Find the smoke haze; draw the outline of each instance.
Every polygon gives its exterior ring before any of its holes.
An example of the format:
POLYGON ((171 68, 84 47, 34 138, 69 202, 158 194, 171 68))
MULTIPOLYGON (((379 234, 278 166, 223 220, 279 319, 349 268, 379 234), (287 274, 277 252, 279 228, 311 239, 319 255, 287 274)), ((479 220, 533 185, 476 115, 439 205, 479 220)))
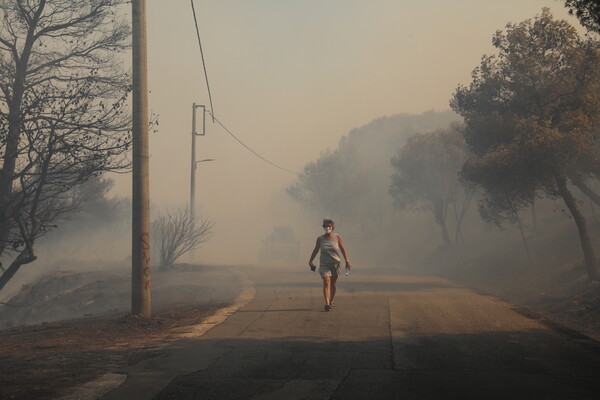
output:
MULTIPOLYGON (((377 139, 383 131, 394 134, 392 125, 402 114, 406 120, 444 117, 436 123, 403 128, 402 138, 441 127, 456 117, 445 109, 458 84, 468 82, 482 55, 492 52, 491 35, 510 21, 517 22, 539 13, 542 7, 549 7, 556 17, 568 19, 574 26, 579 26, 559 2, 543 0, 492 2, 469 0, 411 3, 388 0, 369 2, 355 0, 307 1, 237 1, 201 3, 197 10, 216 116, 247 145, 274 163, 298 173, 328 151, 340 150, 353 134, 363 163, 376 179, 371 199, 390 214, 384 232, 403 227, 390 242, 404 241, 415 255, 438 246, 437 232, 429 216, 419 213, 394 213, 387 187, 392 170, 389 162, 397 148, 377 139), (382 131, 382 120, 389 124, 382 131)), ((197 170, 196 212, 215 221, 215 236, 194 253, 194 262, 255 264, 263 239, 278 226, 291 226, 300 245, 300 262, 306 262, 320 228, 323 209, 305 209, 285 192, 299 177, 274 167, 254 156, 208 118, 205 136, 197 139, 197 160, 212 158, 216 161, 199 163, 197 170)), ((152 213, 189 205, 192 103, 209 104, 190 3, 150 1, 148 5, 148 62, 151 111, 158 115, 158 131, 151 134, 150 184, 152 213)), ((38 272, 41 263, 51 266, 54 259, 95 259, 105 257, 127 263, 130 243, 129 216, 125 210, 114 225, 96 225, 79 231, 69 226, 38 250, 39 262, 23 267, 4 295, 8 295, 38 272)), ((393 246, 377 250, 377 257, 368 251, 372 243, 364 239, 363 224, 338 218, 338 231, 343 234, 353 258, 365 263, 389 262, 394 255, 393 246)), ((116 182, 109 197, 126 199, 131 195, 131 174, 109 176, 116 182)), ((190 262, 188 255, 179 261, 190 262)))
MULTIPOLYGON (((573 25, 578 25, 559 2, 531 1, 482 2, 471 0, 430 2, 426 4, 391 1, 365 2, 353 0, 284 2, 239 0, 227 2, 202 2, 197 11, 216 115, 233 133, 260 154, 285 168, 300 172, 308 162, 316 160, 322 152, 336 147, 341 137, 375 119, 400 113, 421 113, 428 110, 445 110, 456 86, 469 80, 471 72, 483 54, 492 52, 491 35, 508 22, 531 18, 544 7, 550 7, 556 17, 568 18, 573 25)), ((197 159, 214 158, 214 162, 199 163, 197 171, 197 210, 215 221, 215 237, 195 254, 203 262, 250 263, 255 261, 261 240, 276 226, 294 226, 297 238, 301 240, 310 232, 309 248, 319 230, 319 219, 307 221, 305 212, 287 197, 284 189, 295 181, 295 176, 275 168, 257 158, 237 143, 218 126, 207 120, 207 135, 197 139, 197 159)), ((209 105, 190 5, 186 2, 153 2, 148 4, 148 26, 150 107, 159 117, 159 132, 151 135, 151 196, 154 207, 185 206, 189 198, 191 110, 193 102, 209 105)), ((111 195, 129 197, 131 176, 113 176, 117 184, 111 195)))

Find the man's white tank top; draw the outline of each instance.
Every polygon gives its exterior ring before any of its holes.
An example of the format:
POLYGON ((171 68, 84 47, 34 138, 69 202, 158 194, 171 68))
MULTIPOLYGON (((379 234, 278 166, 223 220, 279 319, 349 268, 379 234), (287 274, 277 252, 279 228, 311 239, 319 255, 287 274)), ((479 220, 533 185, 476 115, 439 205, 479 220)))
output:
POLYGON ((341 260, 340 253, 338 234, 334 233, 331 238, 327 238, 323 235, 319 236, 320 252, 320 265, 330 265, 340 263, 341 260))

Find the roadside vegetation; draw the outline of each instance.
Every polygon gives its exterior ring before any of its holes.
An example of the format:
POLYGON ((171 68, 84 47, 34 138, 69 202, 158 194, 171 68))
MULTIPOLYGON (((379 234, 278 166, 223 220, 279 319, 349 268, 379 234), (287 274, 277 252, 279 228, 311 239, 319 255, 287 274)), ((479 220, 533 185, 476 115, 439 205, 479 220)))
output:
POLYGON ((117 12, 122 0, 50 0, 26 2, 11 0, 1 2, 0 57, 0 257, 0 291, 22 266, 37 260, 36 243, 79 208, 82 194, 80 188, 85 182, 106 172, 127 168, 129 164, 126 156, 130 142, 130 119, 126 103, 130 87, 130 75, 122 69, 119 56, 129 45, 130 27, 117 12))
MULTIPOLYGON (((327 214, 335 218, 357 257, 364 253, 372 264, 402 264, 460 270, 472 276, 494 269, 516 277, 534 270, 539 275, 552 265, 570 265, 592 282, 599 280, 600 188, 600 11, 596 0, 565 0, 565 4, 589 32, 585 36, 567 22, 555 19, 546 8, 529 20, 508 24, 493 36, 494 54, 483 55, 480 65, 474 66, 471 81, 457 87, 450 100, 450 111, 429 111, 420 115, 400 114, 380 118, 343 136, 337 148, 324 151, 318 159, 307 164, 295 182, 286 189, 291 199, 304 206, 317 220, 327 214)), ((65 241, 89 240, 88 232, 129 219, 128 199, 107 199, 111 184, 103 173, 129 168, 130 118, 126 102, 130 89, 130 76, 121 66, 119 54, 129 47, 129 27, 118 11, 126 2, 119 0, 50 0, 25 2, 14 0, 1 2, 0 67, 0 291, 21 268, 37 259, 40 244, 60 252, 65 241)), ((208 220, 195 221, 182 211, 157 216, 154 229, 161 267, 169 268, 185 253, 212 237, 212 223, 208 220)))
POLYGON ((326 214, 338 219, 339 229, 353 234, 355 253, 368 253, 371 261, 382 264, 405 264, 427 273, 438 273, 459 278, 471 283, 491 282, 529 285, 530 294, 545 292, 549 286, 581 301, 580 295, 594 293, 598 299, 600 221, 598 217, 600 166, 600 15, 596 2, 567 1, 565 5, 581 18, 589 33, 582 34, 566 21, 555 19, 547 8, 528 20, 508 24, 492 37, 495 53, 482 56, 481 63, 473 69, 471 82, 457 87, 449 103, 454 113, 430 112, 420 115, 398 115, 382 119, 355 130, 341 140, 338 148, 321 155, 318 160, 307 165, 298 179, 287 192, 316 217, 326 214))
POLYGON ((171 211, 167 211, 159 214, 155 221, 151 224, 153 247, 158 252, 159 266, 160 270, 168 270, 173 268, 176 261, 182 256, 200 247, 201 244, 207 242, 213 234, 214 222, 206 218, 196 217, 191 215, 188 208, 182 208, 171 211))

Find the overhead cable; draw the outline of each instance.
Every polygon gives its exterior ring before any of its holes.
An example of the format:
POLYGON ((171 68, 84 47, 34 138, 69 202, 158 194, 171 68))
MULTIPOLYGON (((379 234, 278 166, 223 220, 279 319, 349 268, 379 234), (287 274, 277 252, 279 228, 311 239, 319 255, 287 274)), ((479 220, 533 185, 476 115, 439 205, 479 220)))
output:
MULTIPOLYGON (((211 116, 214 113, 213 104, 206 67, 201 41, 198 23, 197 19, 193 0, 190 0, 192 9, 197 36, 200 51, 204 72, 207 88, 209 99, 211 111, 211 116)), ((213 117, 213 123, 214 121, 214 115, 213 117)))
POLYGON ((201 55, 204 72, 208 93, 210 104, 210 111, 206 111, 211 115, 214 124, 215 120, 221 127, 239 143, 249 151, 256 156, 271 165, 279 169, 294 175, 300 175, 293 171, 289 170, 274 163, 259 154, 252 149, 244 143, 237 137, 222 123, 215 117, 214 112, 212 98, 209 83, 203 51, 200 37, 199 28, 194 5, 194 1, 190 0, 192 9, 197 36, 200 51, 201 55))
POLYGON ((297 172, 287 169, 276 164, 262 156, 256 152, 244 143, 237 137, 220 121, 211 113, 207 111, 212 116, 213 120, 217 122, 223 129, 239 143, 249 151, 259 158, 271 165, 279 169, 294 175, 299 175, 297 172))

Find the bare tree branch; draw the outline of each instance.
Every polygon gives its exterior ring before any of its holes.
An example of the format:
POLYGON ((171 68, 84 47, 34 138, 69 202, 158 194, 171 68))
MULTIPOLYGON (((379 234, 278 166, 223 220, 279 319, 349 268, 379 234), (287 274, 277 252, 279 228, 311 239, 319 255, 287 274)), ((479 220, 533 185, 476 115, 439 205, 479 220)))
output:
POLYGON ((55 227, 58 220, 78 207, 77 187, 90 178, 103 172, 128 168, 127 152, 130 145, 130 118, 126 103, 130 87, 130 74, 121 70, 120 59, 116 54, 129 46, 129 26, 118 14, 125 0, 1 0, 2 28, 0 32, 0 255, 17 252, 16 260, 0 277, 0 289, 22 265, 35 259, 33 251, 36 239, 55 227))
POLYGON ((181 256, 194 249, 211 238, 213 234, 214 223, 208 219, 196 218, 191 217, 188 209, 184 208, 162 214, 152 223, 152 236, 159 253, 160 263, 160 268, 165 269, 171 267, 181 256))

